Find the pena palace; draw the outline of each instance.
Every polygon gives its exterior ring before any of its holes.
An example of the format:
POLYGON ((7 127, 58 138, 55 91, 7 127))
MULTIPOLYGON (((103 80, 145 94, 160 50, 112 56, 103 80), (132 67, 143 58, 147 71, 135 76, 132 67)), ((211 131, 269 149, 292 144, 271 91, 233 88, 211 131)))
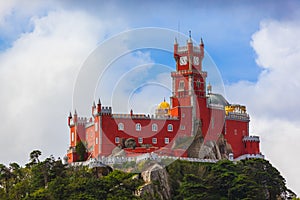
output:
POLYGON ((78 117, 77 112, 68 116, 68 125, 70 128, 70 145, 67 155, 69 164, 78 160, 78 155, 76 151, 76 145, 82 142, 87 148, 86 159, 92 158, 97 159, 104 157, 110 156, 115 148, 122 148, 127 156, 134 156, 146 153, 155 152, 161 154, 182 157, 188 157, 187 148, 173 148, 175 141, 181 138, 195 137, 197 125, 201 128, 204 141, 216 140, 222 134, 227 143, 231 146, 232 151, 231 156, 235 158, 251 156, 263 157, 260 151, 260 140, 258 136, 249 136, 249 123, 250 119, 245 106, 236 104, 231 104, 220 94, 213 93, 211 84, 206 84, 207 72, 203 70, 202 61, 204 57, 204 46, 202 38, 199 45, 194 45, 190 36, 185 46, 179 46, 176 39, 174 45, 174 58, 176 62, 176 71, 171 72, 172 84, 172 94, 169 103, 164 99, 158 106, 153 115, 139 114, 134 113, 132 110, 128 113, 120 114, 113 113, 112 107, 102 105, 100 99, 97 104, 93 103, 91 110, 91 118, 78 117))

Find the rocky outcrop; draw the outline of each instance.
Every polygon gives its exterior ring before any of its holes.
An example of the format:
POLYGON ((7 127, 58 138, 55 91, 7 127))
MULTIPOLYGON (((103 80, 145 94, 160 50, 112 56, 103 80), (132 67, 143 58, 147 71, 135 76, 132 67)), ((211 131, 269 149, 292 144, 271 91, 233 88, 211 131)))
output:
POLYGON ((126 155, 125 151, 119 146, 115 147, 112 151, 112 155, 111 153, 110 157, 119 157, 117 156, 121 157, 125 157, 126 155))
POLYGON ((141 173, 141 177, 142 177, 145 183, 136 193, 138 197, 139 196, 143 199, 160 199, 162 200, 167 199, 171 199, 171 188, 169 184, 169 179, 168 174, 165 168, 160 165, 156 163, 141 173))
POLYGON ((189 147, 188 150, 188 157, 204 159, 221 159, 228 158, 229 153, 232 153, 232 149, 230 144, 227 143, 222 133, 219 135, 217 140, 215 141, 209 140, 205 140, 202 133, 201 125, 198 125, 196 131, 195 130, 196 133, 193 141, 189 147))

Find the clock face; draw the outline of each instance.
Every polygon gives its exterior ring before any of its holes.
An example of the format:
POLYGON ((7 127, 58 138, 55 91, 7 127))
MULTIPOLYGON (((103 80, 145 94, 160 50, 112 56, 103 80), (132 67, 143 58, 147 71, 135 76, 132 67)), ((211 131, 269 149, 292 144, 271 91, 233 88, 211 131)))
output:
POLYGON ((199 57, 195 56, 193 58, 193 62, 195 65, 199 65, 199 57))
POLYGON ((182 56, 184 57, 180 57, 180 65, 186 65, 187 63, 187 56, 182 56))

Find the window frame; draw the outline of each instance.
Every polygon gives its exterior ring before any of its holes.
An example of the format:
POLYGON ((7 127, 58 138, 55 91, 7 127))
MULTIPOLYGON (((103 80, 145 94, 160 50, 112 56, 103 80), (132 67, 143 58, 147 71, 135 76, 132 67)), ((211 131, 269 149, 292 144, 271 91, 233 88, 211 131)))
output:
POLYGON ((118 144, 120 143, 120 138, 119 137, 115 137, 115 143, 118 144))
POLYGON ((143 138, 142 137, 138 137, 138 143, 141 144, 143 143, 143 138))
POLYGON ((140 123, 137 123, 135 126, 136 131, 141 131, 142 128, 140 123))
POLYGON ((164 142, 165 144, 169 144, 170 142, 169 138, 164 138, 164 142))
POLYGON ((155 123, 151 125, 153 126, 151 127, 153 132, 157 132, 158 128, 158 125, 155 123))
POLYGON ((120 131, 124 131, 124 123, 120 122, 119 124, 118 122, 118 130, 120 131))
POLYGON ((173 130, 173 125, 172 124, 168 124, 167 129, 168 132, 172 132, 173 130))
POLYGON ((152 139, 152 144, 157 144, 157 138, 155 137, 153 138, 152 139))

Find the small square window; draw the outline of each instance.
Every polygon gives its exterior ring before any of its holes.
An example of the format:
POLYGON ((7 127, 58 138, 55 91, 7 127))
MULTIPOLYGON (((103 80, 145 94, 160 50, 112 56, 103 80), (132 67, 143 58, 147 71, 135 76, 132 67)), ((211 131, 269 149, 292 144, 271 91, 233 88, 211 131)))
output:
POLYGON ((165 138, 165 144, 169 144, 169 138, 165 138))
POLYGON ((143 138, 139 137, 138 139, 138 143, 141 143, 139 144, 143 143, 143 138))
POLYGON ((157 144, 157 138, 152 138, 152 142, 153 144, 157 144))
POLYGON ((184 125, 180 125, 180 129, 183 130, 185 130, 185 126, 184 125))

